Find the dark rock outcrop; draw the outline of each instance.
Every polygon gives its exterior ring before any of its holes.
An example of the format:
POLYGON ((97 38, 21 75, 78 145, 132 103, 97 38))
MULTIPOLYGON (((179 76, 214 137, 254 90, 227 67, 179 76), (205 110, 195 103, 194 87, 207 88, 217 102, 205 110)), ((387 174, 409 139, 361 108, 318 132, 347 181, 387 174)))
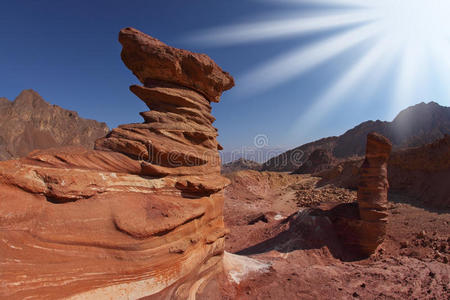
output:
POLYGON ((304 162, 300 168, 293 172, 295 174, 313 174, 330 168, 330 166, 334 163, 334 159, 331 153, 323 149, 317 149, 311 153, 308 159, 304 162))
POLYGON ((321 150, 332 152, 336 144, 338 137, 328 137, 309 143, 303 145, 285 152, 270 159, 262 165, 262 169, 265 171, 292 172, 296 170, 307 160, 311 153, 318 149, 323 149, 321 150))

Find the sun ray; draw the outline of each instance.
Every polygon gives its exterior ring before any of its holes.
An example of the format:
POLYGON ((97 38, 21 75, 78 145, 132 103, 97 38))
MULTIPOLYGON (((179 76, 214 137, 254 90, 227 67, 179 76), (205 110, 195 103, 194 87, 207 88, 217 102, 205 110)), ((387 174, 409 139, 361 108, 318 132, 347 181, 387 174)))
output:
POLYGON ((372 37, 377 33, 376 28, 373 24, 369 24, 345 32, 308 46, 295 49, 276 58, 252 70, 243 76, 238 78, 239 86, 238 90, 244 97, 249 95, 256 94, 282 83, 296 76, 298 76, 308 71, 329 59, 362 42, 372 37))
POLYGON ((212 29, 198 33, 195 37, 198 41, 214 46, 229 46, 255 42, 270 41, 281 38, 300 38, 312 33, 329 33, 328 38, 313 42, 306 42, 302 46, 283 53, 250 70, 237 78, 237 95, 243 98, 255 95, 303 75, 307 72, 320 67, 327 61, 366 41, 373 42, 369 50, 355 62, 348 65, 348 70, 316 99, 309 109, 300 115, 293 127, 293 131, 312 129, 329 112, 350 95, 358 95, 365 99, 378 100, 373 96, 381 94, 377 89, 383 89, 382 94, 388 94, 388 98, 382 100, 389 103, 390 114, 387 118, 394 117, 400 110, 418 101, 427 101, 429 95, 447 94, 447 98, 437 100, 450 102, 450 20, 450 0, 260 0, 254 1, 267 2, 294 8, 284 15, 270 15, 269 20, 259 21, 212 29), (361 84, 370 70, 370 79, 361 84), (431 72, 432 62, 436 62, 435 72, 431 72), (377 81, 386 85, 380 87, 377 81), (373 39, 381 35, 383 39, 373 39), (393 82, 393 89, 391 85, 387 81, 393 82))
POLYGON ((450 105, 450 54, 449 56, 450 50, 450 39, 440 39, 435 41, 430 47, 433 53, 432 57, 434 58, 434 63, 439 73, 440 85, 445 91, 446 98, 439 99, 443 104, 450 105))
POLYGON ((389 40, 384 39, 379 42, 368 52, 357 61, 349 71, 314 101, 313 105, 303 113, 295 122, 291 133, 297 135, 301 134, 301 131, 308 131, 319 123, 324 116, 335 108, 340 103, 345 100, 344 96, 357 84, 364 79, 366 74, 374 68, 382 58, 389 60, 389 40))
POLYGON ((407 47, 402 51, 400 53, 399 67, 395 87, 390 106, 390 115, 393 116, 408 105, 418 100, 415 95, 418 76, 419 73, 423 73, 425 71, 423 63, 423 50, 418 48, 407 47))
POLYGON ((353 6, 358 7, 367 5, 367 3, 371 3, 377 0, 367 0, 363 1, 359 0, 259 0, 262 2, 267 2, 279 4, 283 4, 283 3, 295 5, 302 5, 306 4, 319 5, 330 5, 349 6, 353 6))
POLYGON ((217 28, 195 33, 187 40, 196 42, 211 46, 220 46, 241 44, 281 38, 291 36, 297 36, 332 29, 336 29, 346 26, 373 21, 375 16, 368 11, 357 11, 336 14, 338 13, 313 16, 308 16, 285 19, 277 19, 269 21, 258 22, 241 24, 217 28))

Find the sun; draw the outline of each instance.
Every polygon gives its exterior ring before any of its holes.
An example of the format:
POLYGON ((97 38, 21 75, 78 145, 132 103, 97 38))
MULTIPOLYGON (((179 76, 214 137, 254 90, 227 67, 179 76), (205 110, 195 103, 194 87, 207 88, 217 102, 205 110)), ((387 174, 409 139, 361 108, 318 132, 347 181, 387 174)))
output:
POLYGON ((442 38, 449 34, 450 24, 450 1, 444 0, 392 0, 388 1, 375 1, 371 4, 367 4, 367 8, 370 9, 379 21, 382 28, 391 34, 391 38, 396 39, 403 42, 405 46, 416 46, 418 47, 425 46, 427 42, 431 42, 435 39, 442 38))
POLYGON ((432 74, 432 80, 441 83, 440 87, 445 90, 447 98, 441 100, 449 102, 450 96, 450 0, 259 0, 291 6, 286 15, 266 16, 265 20, 210 29, 193 34, 191 40, 211 46, 221 47, 262 41, 266 42, 284 38, 300 38, 308 34, 331 31, 338 32, 328 37, 297 48, 288 50, 249 70, 237 78, 237 86, 243 97, 257 94, 300 76, 313 69, 320 68, 328 61, 363 43, 371 43, 370 47, 348 65, 344 75, 340 75, 314 100, 312 105, 301 113, 293 126, 292 131, 306 130, 321 120, 324 116, 348 97, 349 91, 354 91, 356 87, 365 86, 364 93, 372 93, 378 88, 375 84, 382 78, 388 76, 395 82, 391 101, 391 110, 397 112, 405 107, 413 101, 418 101, 416 91, 424 74, 432 74), (309 11, 304 9, 304 5, 317 6, 321 9, 309 11), (392 64, 396 66, 395 74, 386 74, 392 64), (370 82, 364 79, 371 77, 370 82))

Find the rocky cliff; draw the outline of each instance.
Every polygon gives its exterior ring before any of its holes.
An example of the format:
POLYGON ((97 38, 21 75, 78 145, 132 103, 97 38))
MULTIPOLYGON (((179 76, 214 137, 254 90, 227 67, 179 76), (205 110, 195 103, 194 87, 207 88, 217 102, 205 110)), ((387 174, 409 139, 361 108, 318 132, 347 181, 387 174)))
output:
POLYGON ((409 196, 415 200, 421 206, 450 210, 450 176, 450 135, 446 135, 445 137, 434 142, 420 147, 415 147, 394 152, 389 161, 389 181, 392 192, 409 196))
POLYGON ((425 103, 421 103, 410 107, 400 112, 392 122, 374 121, 368 121, 360 124, 337 137, 331 137, 323 139, 297 147, 269 160, 263 164, 263 169, 271 171, 295 171, 307 160, 309 156, 314 150, 319 149, 331 152, 336 159, 346 159, 353 156, 360 156, 364 155, 365 143, 365 138, 369 132, 376 132, 388 138, 392 142, 394 150, 403 148, 421 146, 432 142, 438 139, 443 138, 446 134, 450 134, 450 107, 441 106, 434 102, 425 103))
POLYGON ((336 145, 337 137, 328 137, 309 143, 303 145, 285 152, 268 160, 268 161, 262 164, 262 170, 269 171, 290 172, 295 171, 305 162, 314 151, 320 149, 331 153, 336 145))
POLYGON ((92 150, 95 140, 106 135, 109 130, 105 123, 101 123, 93 120, 84 119, 78 116, 77 112, 66 110, 58 106, 49 104, 36 92, 32 90, 24 90, 20 94, 13 102, 5 98, 0 98, 0 160, 5 160, 25 156, 32 151, 38 149, 45 149, 62 146, 82 146, 92 150))
POLYGON ((331 153, 325 150, 321 149, 317 149, 311 153, 309 157, 297 170, 292 173, 297 174, 313 174, 330 168, 330 166, 334 164, 334 159, 331 153))
POLYGON ((219 145, 216 140, 217 131, 212 125, 211 102, 218 102, 222 92, 234 86, 233 78, 213 62, 208 56, 173 48, 135 29, 127 28, 120 31, 119 40, 123 47, 122 60, 143 84, 129 87, 152 110, 141 113, 145 123, 121 125, 96 142, 94 150, 71 148, 36 151, 22 159, 0 163, 0 229, 2 236, 0 243, 0 299, 53 299, 66 297, 70 299, 136 299, 147 296, 152 299, 194 299, 218 284, 213 278, 222 275, 225 233, 223 219, 223 189, 229 181, 220 175, 219 145))

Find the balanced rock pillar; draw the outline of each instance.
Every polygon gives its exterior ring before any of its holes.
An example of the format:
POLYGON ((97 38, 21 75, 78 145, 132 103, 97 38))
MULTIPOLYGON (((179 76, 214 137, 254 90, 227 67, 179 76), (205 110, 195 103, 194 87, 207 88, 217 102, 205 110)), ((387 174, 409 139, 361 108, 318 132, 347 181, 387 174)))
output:
POLYGON ((214 277, 222 274, 225 234, 223 215, 223 189, 229 181, 220 175, 219 145, 216 140, 217 130, 212 125, 211 102, 218 102, 223 91, 230 89, 234 84, 233 78, 219 67, 206 55, 173 48, 135 29, 127 28, 120 31, 119 40, 123 47, 122 60, 144 85, 131 85, 131 91, 147 104, 150 110, 142 113, 144 123, 122 125, 112 130, 107 136, 96 141, 95 151, 75 147, 31 152, 25 159, 0 162, 0 299, 137 299, 148 296, 154 299, 195 299, 214 277))
POLYGON ((369 133, 367 137, 367 141, 365 161, 360 169, 360 181, 358 186, 357 199, 360 217, 360 231, 359 242, 362 253, 368 256, 374 253, 376 249, 383 241, 386 233, 387 215, 388 191, 389 185, 387 177, 387 163, 391 152, 392 144, 388 139, 377 133, 369 133))

